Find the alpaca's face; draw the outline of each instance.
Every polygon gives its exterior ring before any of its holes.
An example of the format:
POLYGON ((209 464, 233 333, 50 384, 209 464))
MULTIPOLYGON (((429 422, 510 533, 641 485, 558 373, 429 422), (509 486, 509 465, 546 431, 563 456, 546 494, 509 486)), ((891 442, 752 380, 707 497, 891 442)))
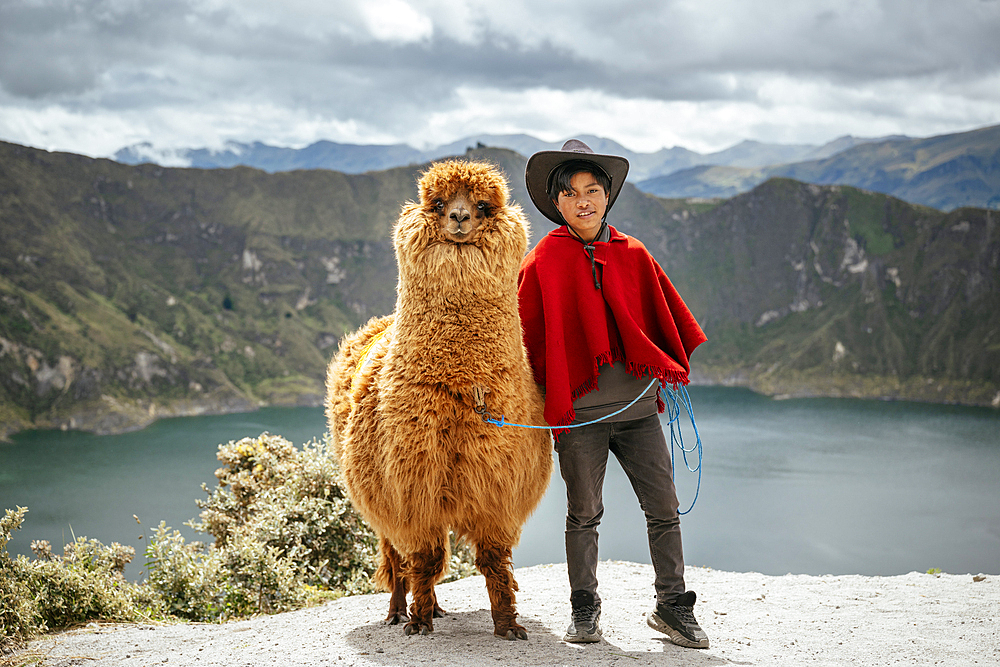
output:
POLYGON ((437 276, 446 264, 451 264, 454 270, 465 273, 467 281, 469 271, 479 271, 481 281, 499 273, 507 278, 511 266, 514 278, 527 244, 527 226, 519 206, 509 204, 509 190, 503 173, 494 166, 487 163, 453 160, 433 164, 418 181, 419 201, 406 204, 393 231, 393 237, 401 280, 407 277, 414 280, 431 273, 437 276))
POLYGON ((463 188, 456 191, 451 197, 446 200, 440 197, 436 198, 432 201, 442 236, 453 243, 466 243, 473 242, 478 236, 478 232, 487 218, 491 215, 493 206, 488 200, 475 200, 472 193, 463 188))

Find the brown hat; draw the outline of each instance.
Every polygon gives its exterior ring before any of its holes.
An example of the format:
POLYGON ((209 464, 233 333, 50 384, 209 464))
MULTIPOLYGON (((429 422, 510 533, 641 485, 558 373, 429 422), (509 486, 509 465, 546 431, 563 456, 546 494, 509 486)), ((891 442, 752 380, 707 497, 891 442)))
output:
POLYGON ((611 182, 607 210, 610 210, 622 188, 629 169, 628 159, 620 156, 594 153, 590 147, 580 140, 572 139, 565 142, 561 150, 541 151, 530 156, 527 162, 525 173, 526 186, 533 203, 540 212, 556 224, 564 225, 565 221, 548 195, 548 190, 553 170, 562 163, 573 160, 582 160, 594 163, 599 168, 605 172, 611 182))

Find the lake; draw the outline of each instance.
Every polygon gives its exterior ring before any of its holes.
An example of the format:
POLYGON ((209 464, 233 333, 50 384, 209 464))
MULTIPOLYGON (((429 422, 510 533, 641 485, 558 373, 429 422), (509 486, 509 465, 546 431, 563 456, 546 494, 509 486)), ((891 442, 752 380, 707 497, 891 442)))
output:
MULTIPOLYGON (((1000 573, 1000 411, 994 409, 846 399, 773 400, 738 388, 693 387, 689 388, 704 449, 703 477, 697 504, 682 520, 686 563, 726 570, 768 573, 891 575, 937 568, 950 573, 1000 573)), ((299 445, 322 433, 326 425, 320 408, 265 408, 250 414, 164 419, 141 431, 109 437, 76 432, 40 431, 22 433, 0 446, 0 509, 27 506, 30 512, 9 545, 9 552, 30 554, 31 540, 48 539, 57 553, 73 535, 132 545, 138 554, 126 575, 139 578, 146 536, 161 519, 193 540, 200 536, 181 524, 199 514, 193 500, 204 496, 200 484, 215 485, 217 444, 267 431, 280 434, 299 445)), ((610 463, 604 491, 606 510, 601 529, 601 558, 650 563, 642 513, 620 466, 610 463)), ((517 566, 564 561, 564 487, 556 469, 549 491, 527 524, 513 558, 517 566)), ((678 453, 676 476, 683 510, 695 495, 697 475, 684 470, 678 453)), ((686 445, 694 443, 691 427, 682 417, 686 445)))

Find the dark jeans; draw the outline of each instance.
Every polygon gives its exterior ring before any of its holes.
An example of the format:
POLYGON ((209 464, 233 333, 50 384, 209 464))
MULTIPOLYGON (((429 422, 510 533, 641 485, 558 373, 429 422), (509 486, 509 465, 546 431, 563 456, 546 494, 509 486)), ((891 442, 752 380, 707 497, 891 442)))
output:
POLYGON ((598 583, 596 573, 598 558, 598 527, 604 512, 602 493, 609 451, 614 453, 628 477, 646 517, 650 552, 655 574, 654 586, 658 603, 671 602, 685 591, 683 554, 677 498, 673 481, 670 454, 658 415, 622 422, 603 422, 570 430, 560 436, 555 448, 559 455, 560 468, 567 490, 566 551, 571 591, 585 590, 596 595, 598 583))

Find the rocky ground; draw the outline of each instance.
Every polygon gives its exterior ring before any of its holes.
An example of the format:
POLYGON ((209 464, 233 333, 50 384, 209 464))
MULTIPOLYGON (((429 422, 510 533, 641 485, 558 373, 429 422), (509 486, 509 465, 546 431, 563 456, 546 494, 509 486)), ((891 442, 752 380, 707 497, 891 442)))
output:
POLYGON ((652 566, 605 560, 600 565, 604 642, 591 645, 572 645, 560 641, 569 619, 569 595, 564 564, 517 569, 519 619, 529 632, 528 641, 508 641, 494 637, 483 579, 478 576, 438 587, 438 599, 449 615, 436 621, 433 635, 405 637, 401 627, 381 623, 388 606, 387 594, 344 598, 320 607, 219 625, 193 624, 89 627, 36 640, 19 658, 40 657, 40 666, 134 667, 151 665, 219 667, 383 665, 648 665, 710 666, 719 665, 1000 665, 1000 575, 936 575, 916 573, 892 577, 787 575, 778 577, 689 567, 686 583, 700 596, 694 612, 712 641, 708 650, 678 648, 646 625, 645 615, 652 610, 652 566))

